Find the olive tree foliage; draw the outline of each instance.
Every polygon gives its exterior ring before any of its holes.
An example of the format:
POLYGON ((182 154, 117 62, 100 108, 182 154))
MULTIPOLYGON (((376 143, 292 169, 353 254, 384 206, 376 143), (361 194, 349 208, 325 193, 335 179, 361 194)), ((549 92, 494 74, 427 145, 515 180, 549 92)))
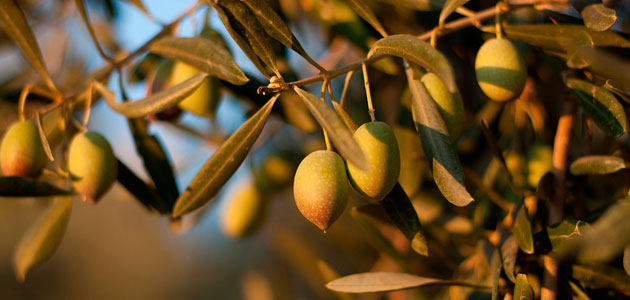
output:
POLYGON ((175 19, 167 21, 156 35, 131 52, 124 52, 106 22, 115 22, 117 5, 127 2, 153 20, 147 1, 0 1, 0 43, 18 48, 28 65, 5 72, 0 92, 5 132, 0 157, 4 177, 0 177, 0 197, 39 197, 55 200, 16 247, 14 266, 18 279, 51 256, 61 241, 70 219, 73 195, 96 203, 116 180, 150 213, 161 214, 177 229, 185 221, 198 220, 236 171, 261 146, 270 148, 260 164, 252 167, 254 183, 235 196, 221 216, 225 234, 235 239, 254 234, 264 221, 262 210, 279 190, 293 188, 300 213, 323 230, 358 226, 381 256, 394 260, 399 272, 376 271, 340 277, 327 262, 319 261, 321 288, 344 293, 386 292, 407 289, 417 297, 548 299, 624 298, 630 296, 630 235, 627 161, 630 157, 625 110, 630 102, 630 5, 624 1, 567 0, 445 1, 333 0, 200 0, 175 19), (217 148, 186 187, 179 187, 164 143, 148 130, 154 122, 167 122, 187 133, 216 144, 217 148), (100 134, 86 130, 92 105, 101 100, 116 113, 124 116, 150 181, 145 181, 114 156, 109 143, 100 134), (70 18, 80 19, 103 62, 86 72, 84 58, 51 51, 50 43, 39 45, 34 33, 70 18), (214 119, 219 102, 228 95, 249 108, 247 120, 226 137, 215 121, 211 133, 197 132, 179 121, 181 113, 214 119), (178 25, 200 11, 207 15, 192 37, 178 36, 178 25), (128 99, 125 85, 144 84, 148 94, 142 99, 128 99), (245 72, 233 59, 234 50, 246 56, 254 67, 245 72), (320 43, 324 53, 311 53, 306 41, 320 43), (350 215, 354 222, 332 225, 342 215, 350 215), (219 18, 223 28, 211 28, 209 18, 219 18), (406 240, 401 244, 391 232, 392 227, 406 240), (311 40, 307 32, 317 31, 320 36, 311 40), (282 125, 265 126, 272 118, 282 125), (109 89, 117 84, 120 96, 109 89), (297 165, 306 156, 307 165, 297 165))

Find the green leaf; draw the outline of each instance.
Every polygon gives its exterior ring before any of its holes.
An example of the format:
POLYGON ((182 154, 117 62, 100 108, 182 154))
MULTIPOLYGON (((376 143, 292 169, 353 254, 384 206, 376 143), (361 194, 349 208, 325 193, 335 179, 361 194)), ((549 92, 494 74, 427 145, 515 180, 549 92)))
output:
POLYGON ((572 266, 572 274, 575 279, 581 282, 582 285, 588 288, 595 289, 613 289, 618 291, 629 297, 630 295, 630 279, 624 271, 604 265, 578 265, 576 264, 572 266))
POLYGON ((388 255, 393 261, 397 263, 400 268, 405 269, 404 259, 388 239, 365 217, 357 207, 353 207, 350 211, 352 217, 360 226, 374 243, 377 247, 379 249, 388 255))
POLYGON ((512 299, 519 300, 532 300, 534 299, 534 295, 533 290, 531 286, 528 281, 527 276, 524 274, 518 274, 516 278, 516 285, 514 289, 514 294, 512 299))
POLYGON ((352 133, 331 107, 323 102, 316 96, 298 87, 293 87, 294 91, 298 94, 318 122, 324 129, 339 152, 344 159, 363 169, 367 169, 367 161, 364 154, 359 146, 354 139, 352 133))
POLYGON ((402 34, 385 37, 375 42, 367 56, 369 58, 377 54, 386 54, 401 57, 409 61, 419 65, 436 74, 445 84, 451 93, 457 92, 453 70, 448 61, 441 53, 429 44, 412 35, 402 34))
POLYGON ((109 106, 115 111, 129 118, 138 118, 157 113, 173 106, 177 104, 193 93, 201 85, 208 75, 201 72, 174 86, 154 94, 144 99, 128 102, 117 102, 114 93, 102 84, 98 82, 94 82, 94 88, 102 95, 109 106))
POLYGON ((580 221, 574 222, 570 222, 565 220, 560 223, 553 226, 547 228, 547 232, 549 240, 551 244, 552 250, 557 253, 562 253, 566 251, 572 247, 572 241, 577 239, 591 227, 588 224, 588 223, 580 221))
POLYGON ((598 31, 603 31, 608 29, 614 25, 617 19, 616 13, 614 9, 607 8, 602 4, 594 4, 586 7, 581 11, 582 17, 583 15, 585 25, 591 29, 598 31))
POLYGON ((513 282, 513 283, 517 283, 515 276, 515 267, 518 251, 518 245, 514 236, 511 236, 503 242, 500 249, 503 267, 505 273, 509 280, 513 282))
POLYGON ((410 242, 412 249, 418 254, 426 256, 428 255, 428 248, 426 239, 423 233, 421 224, 415 209, 407 195, 398 182, 389 194, 382 200, 380 202, 387 215, 392 222, 407 238, 410 242))
POLYGON ((347 2, 351 8, 375 29, 384 37, 388 36, 386 31, 377 18, 374 14, 369 5, 363 0, 347 0, 347 2))
POLYGON ((46 182, 30 178, 24 177, 10 176, 12 177, 0 177, 0 197, 40 197, 45 196, 68 195, 72 195, 72 192, 65 190, 46 182))
POLYGON ((49 89, 56 91, 55 87, 44 64, 42 55, 36 40, 30 28, 23 12, 15 0, 4 0, 0 2, 0 27, 20 48, 22 52, 31 65, 42 78, 49 89))
POLYGON ((622 158, 614 156, 592 155, 594 156, 587 156, 581 157, 576 160, 572 163, 570 167, 570 171, 572 175, 604 174, 608 174, 616 172, 627 167, 625 162, 622 158))
POLYGON ((439 28, 443 27, 444 22, 448 16, 458 8, 463 5, 467 3, 469 0, 447 0, 442 9, 440 13, 439 20, 439 28))
POLYGON ((624 269, 629 276, 630 276, 630 244, 625 247, 623 257, 623 263, 624 269))
POLYGON ((87 28, 92 40, 96 47, 98 52, 104 60, 113 61, 104 51, 100 43, 99 42, 93 27, 89 19, 89 15, 87 9, 85 5, 84 0, 75 0, 75 4, 87 28))
POLYGON ((513 233, 515 237, 520 249, 524 252, 528 254, 534 254, 534 246, 532 229, 532 225, 528 215, 526 205, 525 207, 523 199, 516 208, 514 222, 513 233))
POLYGON ((326 287, 331 290, 339 292, 354 293, 364 293, 385 292, 431 286, 461 286, 485 289, 490 287, 467 282, 452 280, 443 280, 418 276, 406 273, 394 272, 371 272, 367 273, 361 273, 345 276, 328 283, 326 287))
POLYGON ((358 126, 350 116, 338 102, 332 101, 333 106, 335 110, 341 119, 346 125, 350 131, 355 132, 358 128, 358 126))
POLYGON ((44 150, 47 156, 50 161, 54 161, 55 160, 52 153, 50 145, 46 136, 45 130, 44 130, 41 118, 39 113, 37 113, 36 116, 35 120, 37 125, 40 138, 44 150))
POLYGON ((624 109, 614 95, 604 88, 597 86, 585 81, 571 78, 566 81, 566 84, 576 96, 580 104, 599 126, 613 136, 618 137, 625 133, 626 129, 626 117, 624 109))
POLYGON ((571 68, 578 69, 582 69, 588 67, 592 63, 589 50, 593 49, 593 41, 589 33, 582 31, 575 34, 572 40, 570 40, 566 47, 567 53, 567 66, 571 68))
POLYGON ((421 139, 424 152, 429 166, 431 166, 434 180, 442 194, 448 201, 457 206, 465 206, 474 200, 467 191, 464 184, 464 173, 457 154, 452 142, 445 124, 439 112, 435 103, 426 90, 410 65, 406 64, 405 68, 413 102, 412 106, 414 122, 421 139))
POLYGON ((208 74, 237 85, 241 85, 249 81, 249 80, 234 61, 228 50, 223 47, 221 43, 202 37, 185 38, 169 37, 165 37, 152 44, 149 48, 149 51, 175 60, 179 60, 192 66, 208 74))
POLYGON ((257 19, 265 30, 270 36, 284 45, 294 50, 308 61, 312 65, 321 71, 325 71, 325 69, 321 66, 306 53, 302 46, 286 24, 282 19, 269 4, 266 0, 242 0, 249 8, 253 12, 257 19))
POLYGON ((200 207, 211 200, 217 194, 220 189, 234 173, 244 160, 252 146, 260 134, 279 95, 279 93, 273 97, 222 144, 204 165, 178 199, 173 209, 172 217, 179 217, 200 207))
POLYGON ((14 268, 18 281, 23 282, 28 272, 34 267, 39 265, 52 256, 59 245, 64 235, 71 213, 72 201, 71 197, 59 197, 55 201, 42 218, 32 225, 28 231, 22 238, 15 251, 13 262, 14 268))

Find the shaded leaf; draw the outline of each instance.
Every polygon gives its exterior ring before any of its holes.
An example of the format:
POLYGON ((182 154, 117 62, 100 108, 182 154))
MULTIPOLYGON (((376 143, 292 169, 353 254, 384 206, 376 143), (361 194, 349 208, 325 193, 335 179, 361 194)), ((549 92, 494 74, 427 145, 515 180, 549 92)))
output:
POLYGON ((353 132, 357 130, 358 126, 346 111, 342 108, 340 104, 334 101, 332 101, 333 107, 334 105, 335 110, 343 122, 345 123, 349 130, 353 132))
POLYGON ((42 218, 32 225, 20 241, 15 251, 13 262, 15 271, 17 278, 20 282, 24 281, 26 275, 32 268, 39 265, 52 256, 59 245, 64 235, 70 216, 72 204, 72 197, 59 197, 55 201, 42 218))
POLYGON ((534 299, 534 295, 533 290, 525 274, 518 274, 516 278, 516 284, 514 290, 514 294, 512 299, 517 300, 532 300, 534 299))
POLYGON ((569 281, 569 285, 572 291, 574 296, 573 299, 576 300, 591 300, 590 298, 584 291, 580 286, 572 281, 569 281))
POLYGON ((585 222, 580 221, 574 222, 570 222, 565 220, 560 223, 553 226, 547 228, 548 237, 552 247, 552 251, 558 253, 562 253, 568 249, 565 247, 571 247, 571 241, 577 239, 591 227, 585 222))
POLYGON ((223 47, 221 43, 202 37, 183 38, 171 37, 165 37, 152 44, 148 50, 152 52, 175 60, 179 60, 192 66, 203 72, 234 84, 241 85, 249 81, 249 80, 234 61, 228 50, 223 47))
POLYGON ((52 153, 51 148, 45 133, 41 119, 39 113, 37 113, 36 116, 36 122, 38 129, 39 134, 42 144, 44 150, 47 156, 50 161, 54 161, 55 160, 52 153))
POLYGON ((499 283, 502 266, 502 261, 498 249, 494 249, 491 259, 490 266, 492 282, 492 290, 491 288, 492 293, 491 300, 498 300, 499 294, 499 283))
POLYGON ((515 267, 518 251, 518 245, 514 236, 510 236, 509 238, 504 241, 501 247, 501 256, 503 264, 503 268, 505 273, 509 280, 513 282, 518 284, 515 275, 515 267))
POLYGON ((220 189, 234 173, 244 160, 252 146, 260 134, 279 95, 273 97, 222 144, 204 165, 178 199, 173 209, 172 217, 178 217, 190 212, 200 207, 211 200, 217 194, 220 189))
POLYGON ((508 169, 506 161, 504 157, 503 152, 498 145, 496 139, 490 130, 487 126, 484 121, 481 121, 481 127, 483 134, 494 157, 498 159, 503 169, 506 173, 512 182, 512 176, 510 170, 508 169))
POLYGON ((592 58, 590 57, 590 53, 588 50, 593 48, 593 41, 589 33, 582 31, 575 34, 572 40, 570 40, 566 47, 567 51, 567 66, 571 68, 578 69, 582 69, 588 67, 591 63, 592 58))
POLYGON ((516 208, 514 222, 513 233, 515 237, 520 249, 524 252, 528 254, 534 254, 534 246, 532 229, 532 225, 528 215, 527 209, 524 203, 523 199, 516 208))
POLYGON ((163 214, 167 213, 169 209, 168 205, 162 200, 156 189, 148 185, 128 168, 125 164, 118 160, 118 166, 117 181, 139 201, 143 205, 148 208, 153 208, 163 214))
POLYGON ((46 196, 67 195, 71 195, 72 192, 60 188, 47 182, 25 177, 12 176, 10 177, 0 177, 0 197, 39 197, 46 196))
POLYGON ((388 34, 369 6, 364 0, 347 0, 347 2, 352 9, 367 22, 383 36, 385 37, 389 35, 388 34))
POLYGON ((566 81, 566 84, 576 96, 580 104, 584 109, 600 127, 615 137, 621 136, 626 130, 626 117, 624 109, 614 95, 604 88, 597 86, 585 81, 571 78, 566 81))
POLYGON ((75 0, 75 4, 86 26, 94 44, 99 54, 106 60, 110 61, 112 60, 104 51, 100 43, 92 25, 89 19, 89 15, 87 9, 85 5, 84 0, 75 0))
POLYGON ((45 66, 41 52, 36 40, 30 28, 23 12, 15 0, 4 0, 0 2, 0 26, 5 33, 19 46, 22 52, 31 65, 35 70, 41 76, 48 88, 52 90, 56 90, 54 85, 45 66))
POLYGON ((185 99, 194 92, 203 82, 208 75, 200 72, 186 80, 174 86, 154 94, 144 99, 128 102, 117 102, 114 93, 99 82, 95 82, 94 86, 99 93, 103 96, 110 108, 119 113, 129 118, 138 118, 157 113, 176 105, 185 99))
POLYGON ((463 5, 467 3, 469 0, 447 0, 442 9, 440 13, 439 20, 439 25, 440 29, 443 26, 444 22, 448 16, 458 8, 463 5))
POLYGON ((401 269, 406 269, 403 258, 394 247, 390 241, 365 217, 357 207, 353 207, 350 211, 350 213, 353 218, 360 226, 379 249, 388 255, 392 260, 396 262, 401 269))
POLYGON ((391 191, 380 202, 387 215, 392 222, 407 238, 410 242, 412 248, 417 254, 428 256, 428 248, 426 239, 423 233, 421 224, 415 209, 407 195, 398 182, 391 191))
POLYGON ((298 94, 318 122, 325 130, 334 145, 344 159, 351 162, 355 165, 362 169, 367 169, 367 161, 363 152, 353 137, 352 133, 335 112, 335 111, 314 95, 298 87, 293 87, 294 91, 298 94))
POLYGON ((370 272, 368 273, 361 273, 345 276, 328 283, 326 287, 334 291, 350 293, 362 293, 385 292, 430 286, 461 286, 485 289, 489 287, 463 281, 449 280, 443 280, 418 276, 406 273, 394 272, 370 272))
POLYGON ((617 19, 616 13, 614 9, 607 8, 602 4, 594 4, 586 7, 581 11, 581 15, 583 16, 585 25, 591 29, 598 31, 603 31, 608 29, 614 25, 617 19))
POLYGON ((630 277, 630 244, 625 247, 623 257, 623 265, 626 272, 630 277))
POLYGON ((627 167, 624 160, 620 157, 612 156, 594 155, 592 156, 587 156, 581 157, 577 159, 571 164, 570 169, 571 174, 576 175, 599 174, 608 174, 616 172, 627 167))
POLYGON ((436 105, 411 67, 406 64, 406 72, 413 103, 412 108, 416 129, 419 132, 424 153, 430 167, 431 165, 434 180, 442 194, 448 201, 457 206, 465 206, 474 200, 467 191, 464 184, 464 173, 457 154, 447 130, 446 126, 438 110, 436 105))
POLYGON ((614 289, 630 297, 630 279, 624 271, 611 267, 603 265, 576 265, 578 264, 572 266, 572 276, 577 280, 585 287, 595 289, 614 289))

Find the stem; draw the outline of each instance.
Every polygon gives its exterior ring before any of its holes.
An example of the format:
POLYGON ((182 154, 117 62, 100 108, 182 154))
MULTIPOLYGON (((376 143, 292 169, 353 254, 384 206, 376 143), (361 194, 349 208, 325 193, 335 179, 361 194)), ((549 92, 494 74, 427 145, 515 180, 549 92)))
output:
POLYGON ((346 76, 342 93, 340 101, 340 106, 345 109, 347 102, 347 94, 351 80, 351 79, 355 72, 353 69, 352 71, 348 72, 346 76))
POLYGON ((93 93, 93 84, 90 84, 88 88, 87 100, 86 101, 85 105, 85 109, 82 121, 82 125, 83 129, 85 129, 87 125, 89 118, 91 110, 91 106, 93 93))
POLYGON ((501 39, 503 38, 501 22, 502 2, 497 2, 497 3, 495 7, 495 21, 496 31, 495 29, 497 39, 501 39))
MULTIPOLYGON (((323 133, 326 146, 326 150, 331 151, 332 147, 329 137, 325 129, 322 126, 322 131, 323 133)), ((326 88, 329 82, 326 78, 322 84, 321 91, 321 101, 325 103, 326 88)))
POLYGON ((362 64, 362 69, 364 80, 365 89, 367 100, 368 108, 368 112, 370 116, 371 121, 374 122, 375 120, 375 116, 374 112, 375 112, 372 101, 371 93, 369 85, 369 81, 367 71, 367 66, 364 62, 364 64, 362 64))
POLYGON ((31 87, 30 85, 26 85, 20 94, 18 105, 18 113, 20 121, 25 121, 25 116, 24 112, 26 99, 30 91, 31 87))

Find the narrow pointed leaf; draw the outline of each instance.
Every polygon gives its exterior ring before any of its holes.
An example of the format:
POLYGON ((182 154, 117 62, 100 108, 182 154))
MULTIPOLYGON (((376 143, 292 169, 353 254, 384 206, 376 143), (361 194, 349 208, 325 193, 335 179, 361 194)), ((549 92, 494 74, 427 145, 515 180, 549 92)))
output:
POLYGON ((412 68, 407 63, 406 68, 407 77, 412 97, 412 110, 416 129, 420 135, 424 152, 429 165, 431 166, 434 180, 440 191, 448 201, 457 206, 465 206, 474 200, 467 191, 464 184, 464 173, 457 154, 448 132, 445 124, 438 110, 436 105, 424 87, 421 81, 416 77, 412 68))
POLYGON ((580 286, 576 283, 572 281, 569 281, 569 285, 573 293, 573 299, 576 300, 591 300, 591 299, 582 288, 581 286, 580 286))
POLYGON ((208 75, 204 73, 197 73, 197 74, 179 84, 154 94, 144 99, 128 102, 117 102, 114 94, 103 85, 97 82, 94 85, 97 91, 102 95, 109 106, 115 111, 129 118, 138 118, 157 113, 171 107, 176 105, 194 92, 201 85, 208 75))
POLYGON ((412 35, 402 34, 397 34, 383 38, 374 43, 367 56, 369 58, 377 54, 386 54, 401 57, 411 62, 421 66, 434 73, 442 80, 450 91, 454 93, 456 91, 456 87, 453 69, 446 58, 437 50, 429 44, 412 35))
POLYGON ((442 8, 439 18, 439 27, 442 27, 446 18, 458 8, 463 5, 467 3, 469 0, 447 0, 443 7, 442 8))
POLYGON ((378 248, 385 253, 394 261, 398 264, 398 266, 404 269, 405 267, 402 256, 400 254, 392 244, 371 222, 368 218, 364 215, 354 206, 350 211, 352 217, 360 226, 377 247, 378 248))
POLYGON ((592 84, 588 82, 576 79, 568 79, 566 84, 575 95, 580 104, 584 109, 600 127, 615 137, 621 136, 626 130, 626 115, 623 107, 613 94, 604 88, 592 84))
POLYGON ((149 51, 172 59, 181 61, 190 65, 208 74, 237 85, 241 85, 245 83, 249 80, 234 61, 228 50, 224 48, 221 44, 203 37, 184 38, 170 37, 165 37, 150 45, 149 51))
POLYGON ((618 291, 627 296, 630 296, 630 279, 625 272, 619 269, 603 265, 582 265, 574 264, 572 267, 572 276, 581 283, 584 287, 594 289, 613 289, 618 291))
POLYGON ((492 286, 491 293, 492 291, 491 300, 498 300, 499 294, 499 286, 500 276, 502 268, 502 261, 498 249, 495 249, 490 260, 490 267, 492 282, 492 286))
POLYGON ((104 52, 104 51, 100 43, 92 25, 89 19, 89 15, 87 9, 85 5, 84 0, 75 0, 75 4, 86 26, 91 37, 93 42, 102 58, 109 61, 113 60, 104 52))
POLYGON ((418 216, 415 209, 410 200, 398 182, 390 192, 380 203, 391 221, 407 238, 410 242, 412 249, 418 254, 426 256, 428 255, 428 248, 426 239, 422 231, 422 227, 418 216))
POLYGON ((594 156, 587 156, 581 157, 576 160, 571 164, 570 169, 571 174, 576 175, 599 174, 608 174, 616 172, 627 167, 625 162, 622 158, 614 156, 592 155, 594 156))
POLYGON ((32 268, 44 262, 51 257, 59 245, 64 235, 70 216, 72 204, 72 197, 58 197, 49 209, 38 222, 35 223, 23 237, 19 243, 14 254, 14 260, 13 262, 16 275, 19 281, 24 281, 26 275, 32 268))
POLYGON ((44 150, 47 156, 50 161, 54 161, 55 160, 51 150, 51 148, 47 138, 43 126, 39 113, 37 113, 36 116, 36 122, 38 129, 39 134, 42 144, 44 150))
POLYGON ((15 0, 4 0, 0 2, 0 27, 20 48, 22 52, 31 65, 35 70, 41 76, 48 88, 52 90, 56 90, 54 85, 45 66, 41 52, 36 40, 30 28, 23 12, 15 0))
POLYGON ((532 300, 534 299, 534 295, 533 290, 525 274, 518 274, 516 278, 516 285, 514 289, 514 294, 512 299, 517 300, 532 300))
POLYGON ((143 205, 148 208, 152 208, 163 214, 168 212, 169 208, 165 201, 164 202, 156 189, 150 186, 141 179, 123 163, 118 159, 118 166, 117 181, 139 201, 143 205))
POLYGON ((328 283, 326 287, 334 291, 350 293, 364 293, 385 292, 415 288, 430 286, 461 286, 485 289, 490 287, 467 282, 452 280, 443 280, 432 278, 422 277, 406 273, 394 272, 370 272, 368 273, 361 273, 345 276, 328 283))
POLYGON ((585 25, 591 29, 598 31, 603 31, 608 29, 614 25, 617 19, 616 13, 614 9, 607 8, 602 4, 594 4, 586 7, 581 11, 582 17, 583 15, 585 25))
POLYGON ((514 221, 513 233, 516 239, 518 245, 520 249, 524 252, 528 254, 534 254, 534 246, 532 229, 532 225, 528 215, 526 206, 525 206, 523 201, 521 201, 520 205, 516 206, 515 216, 514 221))
POLYGON ((294 90, 306 105, 320 125, 324 128, 332 142, 344 159, 363 169, 367 169, 367 161, 363 152, 353 137, 353 134, 330 106, 324 103, 316 96, 298 87, 294 87, 294 90))
POLYGON ((504 241, 501 247, 501 256, 503 264, 503 269, 508 279, 514 283, 517 283, 517 280, 515 276, 515 268, 516 260, 518 252, 518 245, 514 236, 510 236, 509 238, 504 241))
POLYGON ((36 197, 62 195, 71 195, 73 192, 65 190, 44 181, 23 177, 16 177, 0 177, 0 197, 36 197))
POLYGON ((582 234, 589 230, 590 226, 585 222, 580 221, 574 222, 570 222, 565 220, 560 223, 553 226, 548 227, 547 230, 548 238, 551 244, 552 251, 558 253, 563 253, 570 249, 575 245, 574 240, 579 239, 582 234))
POLYGON ((279 94, 272 98, 223 143, 203 166, 185 190, 177 200, 173 209, 172 217, 178 217, 190 212, 200 207, 212 199, 243 162, 252 146, 260 134, 279 95, 279 94))
POLYGON ((358 128, 358 126, 346 111, 342 108, 340 104, 334 101, 332 101, 335 110, 341 119, 346 125, 350 131, 355 132, 358 128))
POLYGON ((154 18, 150 13, 146 7, 143 3, 142 0, 125 0, 125 1, 130 3, 136 7, 142 12, 151 20, 155 19, 154 18))
POLYGON ((352 9, 375 29, 384 37, 388 36, 386 31, 369 6, 364 0, 347 0, 347 2, 352 9))

